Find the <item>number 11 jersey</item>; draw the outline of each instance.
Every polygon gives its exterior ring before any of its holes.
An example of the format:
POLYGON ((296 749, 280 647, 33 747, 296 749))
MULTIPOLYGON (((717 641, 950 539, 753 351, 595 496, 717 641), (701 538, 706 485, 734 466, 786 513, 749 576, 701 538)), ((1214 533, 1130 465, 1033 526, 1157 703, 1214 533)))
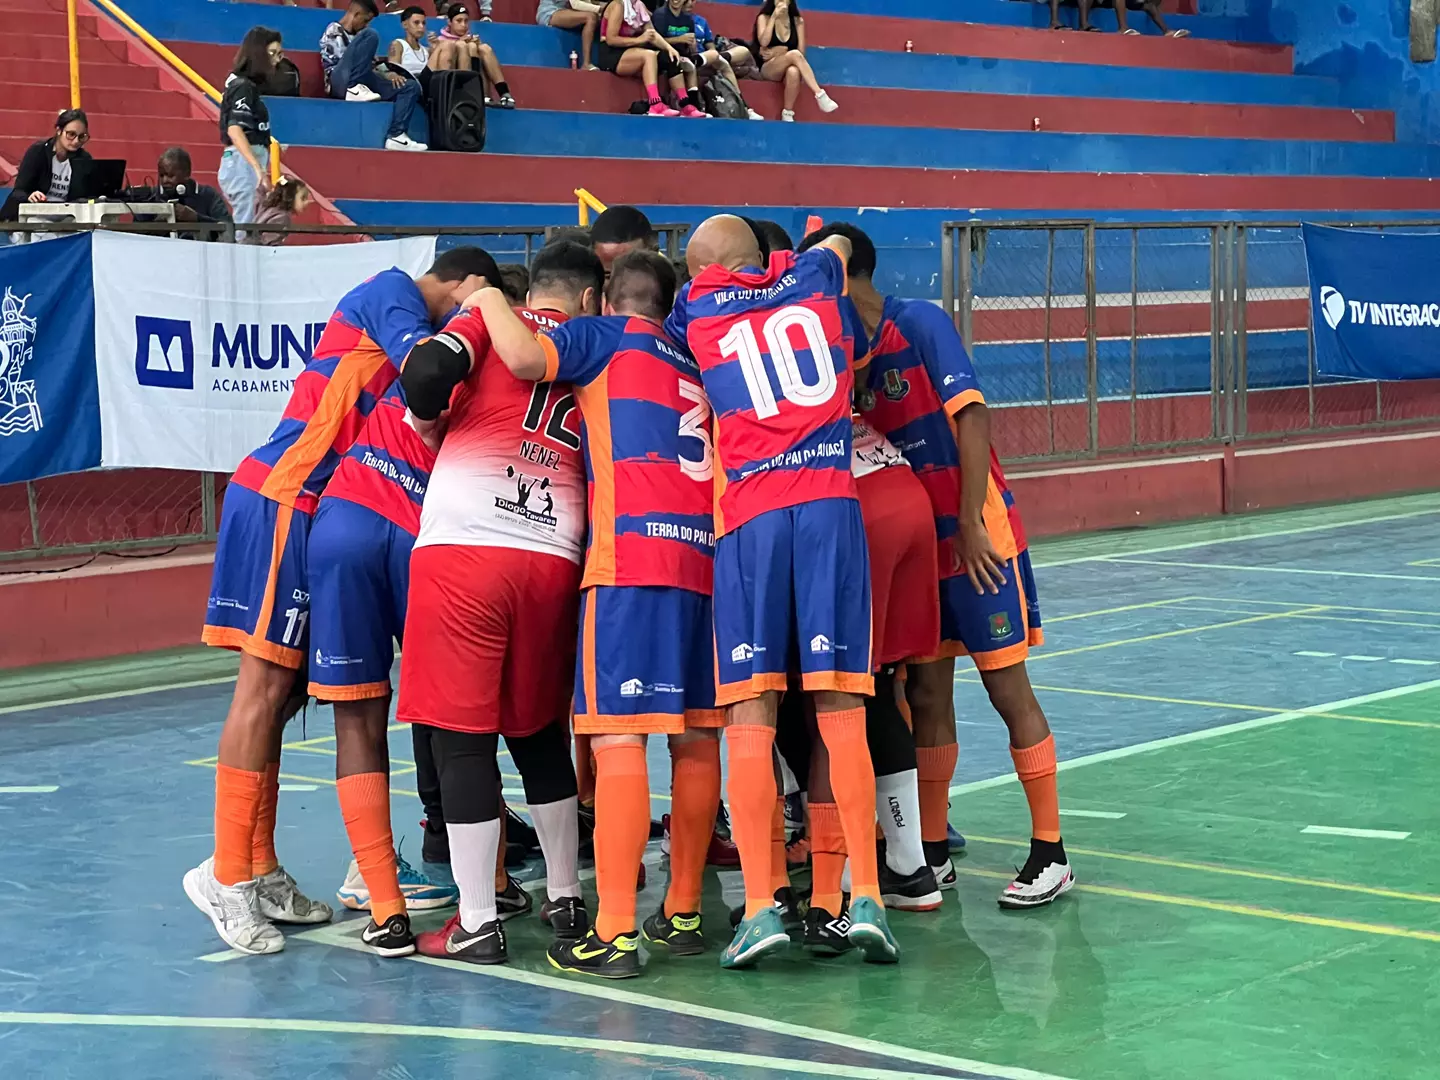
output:
POLYGON ((665 327, 673 339, 685 343, 697 360, 716 421, 716 533, 721 536, 765 512, 828 498, 858 498, 851 470, 851 401, 856 348, 864 350, 868 339, 849 295, 844 261, 831 249, 818 247, 802 254, 774 252, 767 268, 730 271, 717 265, 706 268, 682 293, 665 327))

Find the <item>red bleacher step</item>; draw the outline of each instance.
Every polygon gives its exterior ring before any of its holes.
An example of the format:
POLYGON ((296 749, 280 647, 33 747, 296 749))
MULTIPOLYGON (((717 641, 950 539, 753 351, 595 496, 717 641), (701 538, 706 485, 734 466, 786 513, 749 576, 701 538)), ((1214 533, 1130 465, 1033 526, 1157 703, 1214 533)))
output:
MULTIPOLYGON (((27 11, 22 17, 19 11, 0 6, 0 25, 6 33, 19 32, 48 35, 64 36, 68 34, 66 17, 63 13, 48 11, 27 11)), ((82 36, 96 36, 98 20, 94 15, 77 15, 77 29, 82 36)))
MULTIPOLYGON (((127 89, 111 88, 103 91, 101 101, 87 111, 92 118, 98 115, 95 108, 103 108, 106 114, 155 117, 195 117, 199 114, 197 106, 184 95, 156 89, 127 89)), ((42 110, 51 116, 70 105, 68 85, 52 84, 13 84, 6 87, 3 104, 9 110, 42 110)))
MULTIPOLYGON (((109 104, 101 100, 96 107, 105 111, 88 111, 92 141, 152 142, 159 141, 182 145, 218 140, 218 129, 215 121, 186 117, 133 115, 111 112, 109 104)), ((21 136, 46 130, 47 125, 53 124, 54 114, 43 110, 27 111, 0 109, 0 136, 21 136)))
MULTIPOLYGON (((96 63, 82 64, 82 91, 93 89, 102 90, 113 88, 158 89, 160 85, 158 69, 125 64, 117 61, 112 63, 96 63)), ((61 59, 44 59, 21 58, 4 60, 1 64, 6 82, 15 82, 68 87, 69 72, 68 61, 61 59)))
MULTIPOLYGON (((68 38, 63 36, 22 33, 13 33, 0 26, 0 64, 12 58, 56 58, 66 63, 68 76, 68 38)), ((82 73, 86 63, 114 64, 127 62, 128 57, 124 43, 104 41, 94 36, 79 36, 79 49, 82 73)))

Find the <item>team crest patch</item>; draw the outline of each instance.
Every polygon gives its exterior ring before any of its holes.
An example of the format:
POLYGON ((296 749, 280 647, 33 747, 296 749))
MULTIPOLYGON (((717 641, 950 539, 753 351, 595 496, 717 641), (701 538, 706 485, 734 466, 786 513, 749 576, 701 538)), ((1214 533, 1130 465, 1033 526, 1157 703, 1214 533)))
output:
POLYGON ((34 381, 21 380, 25 364, 32 359, 38 320, 24 314, 29 295, 18 297, 7 285, 0 306, 0 437, 39 431, 43 424, 34 381))
POLYGON ((1002 640, 1012 635, 1012 625, 1007 612, 992 614, 989 618, 989 626, 992 640, 1002 640))
POLYGON ((897 369, 888 369, 884 374, 884 393, 887 399, 896 402, 901 400, 907 395, 910 388, 910 384, 897 369))
POLYGON ((873 391, 866 387, 860 387, 856 393, 856 402, 858 409, 862 412, 867 412, 873 409, 876 403, 876 397, 873 391))

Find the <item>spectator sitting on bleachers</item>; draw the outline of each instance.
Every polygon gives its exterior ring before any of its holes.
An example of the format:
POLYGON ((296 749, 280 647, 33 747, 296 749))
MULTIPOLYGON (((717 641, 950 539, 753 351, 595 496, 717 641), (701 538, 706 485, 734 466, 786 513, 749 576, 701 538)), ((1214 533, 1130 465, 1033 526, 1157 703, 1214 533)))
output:
POLYGON ((89 139, 87 116, 81 109, 66 109, 56 117, 54 137, 33 143, 26 151, 15 174, 12 191, 0 209, 0 221, 18 221, 20 203, 65 202, 70 192, 73 162, 77 160, 89 160, 90 154, 82 148, 89 139))
POLYGON ((639 76, 646 91, 646 112, 653 116, 671 116, 682 115, 693 118, 708 118, 700 108, 697 89, 689 84, 679 53, 653 26, 650 11, 642 0, 610 0, 602 19, 602 39, 597 48, 597 67, 622 77, 639 76), (663 76, 679 100, 685 103, 678 113, 665 104, 660 95, 659 80, 663 76))
POLYGON ((589 70, 598 70, 592 60, 594 43, 600 26, 600 15, 587 0, 580 0, 585 6, 583 10, 572 6, 568 0, 539 0, 536 16, 536 21, 538 25, 570 30, 577 29, 581 30, 581 46, 579 50, 579 67, 589 70))
POLYGON ((802 80, 812 92, 821 111, 827 113, 833 112, 839 107, 819 84, 805 54, 806 45, 804 19, 795 0, 765 0, 755 22, 754 36, 761 64, 761 75, 765 80, 784 82, 782 121, 794 122, 794 107, 802 80))
POLYGON ((378 13, 374 0, 351 0, 341 20, 329 24, 320 39, 320 53, 329 97, 352 102, 390 101, 394 103, 392 118, 384 145, 387 150, 426 150, 427 146, 410 138, 407 133, 410 118, 420 97, 420 86, 416 80, 390 70, 383 61, 377 61, 379 37, 370 24, 378 13))
POLYGON ((408 6, 399 13, 402 36, 391 41, 387 54, 387 60, 391 68, 401 68, 420 84, 422 99, 428 96, 430 79, 443 53, 456 47, 452 43, 441 42, 433 32, 427 32, 426 15, 422 7, 408 6))
MULTIPOLYGON (((760 120, 764 117, 744 103, 743 95, 739 89, 739 80, 727 57, 714 48, 706 48, 706 39, 701 37, 699 19, 693 15, 694 0, 666 0, 655 9, 652 21, 661 34, 680 54, 688 81, 695 70, 725 79, 733 86, 736 98, 743 104, 750 119, 760 120)), ((736 49, 744 52, 749 57, 748 50, 736 49)))
POLYGON ((695 11, 695 0, 686 0, 685 10, 693 19, 699 46, 706 63, 714 63, 708 56, 713 52, 718 60, 723 60, 730 68, 732 73, 737 80, 742 78, 761 79, 759 65, 751 49, 742 42, 734 42, 714 34, 707 21, 695 11))
MULTIPOLYGON (((1139 31, 1128 26, 1127 8, 1145 12, 1162 33, 1173 38, 1189 37, 1189 31, 1184 29, 1169 30, 1161 12, 1161 0, 1066 0, 1077 5, 1079 13, 1079 30, 1084 31, 1099 31, 1089 20, 1089 14, 1092 7, 1111 7, 1116 11, 1117 23, 1121 33, 1128 36, 1138 35, 1139 31)), ((1059 7, 1062 0, 1050 0, 1051 12, 1051 29, 1066 29, 1059 19, 1059 7)))
POLYGON ((459 3, 448 6, 446 16, 447 24, 440 34, 435 48, 448 47, 437 60, 436 70, 480 70, 492 92, 486 95, 487 104, 513 110, 517 105, 505 78, 504 72, 492 47, 469 32, 470 18, 467 8, 459 3))
MULTIPOLYGON (((164 151, 157 161, 155 186, 148 189, 130 189, 127 198, 133 202, 169 202, 173 208, 175 222, 226 223, 233 221, 231 209, 218 189, 193 180, 191 155, 183 148, 176 146, 164 151)), ((216 233, 187 232, 179 234, 185 238, 220 239, 216 233)), ((135 221, 153 221, 158 219, 148 215, 135 215, 135 221)))
MULTIPOLYGON (((304 182, 284 176, 265 197, 255 217, 256 226, 287 227, 291 225, 294 216, 304 212, 312 200, 310 189, 304 182)), ((269 246, 279 246, 287 240, 288 234, 280 232, 261 232, 252 234, 255 242, 269 246)))

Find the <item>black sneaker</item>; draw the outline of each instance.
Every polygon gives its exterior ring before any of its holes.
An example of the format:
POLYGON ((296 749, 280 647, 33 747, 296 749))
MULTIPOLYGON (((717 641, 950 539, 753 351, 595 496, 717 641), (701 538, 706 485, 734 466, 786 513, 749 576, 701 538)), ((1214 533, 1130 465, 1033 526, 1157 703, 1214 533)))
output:
POLYGON ((487 965, 503 963, 509 959, 503 927, 498 919, 482 925, 477 931, 471 932, 464 929, 458 914, 450 919, 441 930, 419 934, 415 941, 417 951, 426 956, 458 960, 487 965))
POLYGON ((588 914, 583 897, 563 897, 558 900, 552 901, 547 899, 541 906, 540 915, 541 922, 551 927, 557 939, 564 941, 576 941, 583 937, 590 925, 588 914))
POLYGON ((447 865, 451 862, 447 830, 442 821, 434 827, 428 818, 420 822, 423 829, 422 862, 447 865))
POLYGON ((521 885, 517 879, 507 874, 507 880, 505 889, 496 893, 496 906, 499 919, 503 921, 526 914, 533 909, 533 898, 521 885))
POLYGON ((698 955, 705 950, 705 943, 701 933, 701 918, 699 913, 679 913, 666 917, 663 905, 645 921, 642 928, 645 939, 654 944, 667 947, 672 954, 678 956, 698 955))
POLYGON ((843 912, 836 916, 822 908, 812 906, 805 916, 803 946, 807 951, 820 956, 839 956, 855 947, 847 936, 850 926, 848 915, 843 912))
POLYGON ((416 940, 412 930, 408 914, 401 913, 391 916, 383 925, 377 925, 373 919, 369 921, 361 936, 363 943, 378 955, 384 957, 400 957, 413 954, 416 950, 416 940))
MULTIPOLYGON (((786 930, 793 937, 800 935, 804 929, 804 921, 799 901, 792 887, 786 886, 776 891, 774 895, 774 905, 779 911, 786 930)), ((730 922, 732 929, 737 928, 744 919, 745 904, 730 910, 730 922)))
POLYGON ((609 943, 600 940, 594 929, 590 928, 580 940, 557 940, 548 947, 547 956, 552 966, 560 970, 607 979, 620 979, 638 976, 641 972, 639 945, 640 937, 638 933, 619 934, 609 943))
POLYGON ((902 875, 891 869, 883 859, 879 862, 879 883, 884 905, 887 909, 910 911, 930 911, 939 908, 942 902, 942 894, 934 873, 930 867, 923 865, 912 874, 902 875))

